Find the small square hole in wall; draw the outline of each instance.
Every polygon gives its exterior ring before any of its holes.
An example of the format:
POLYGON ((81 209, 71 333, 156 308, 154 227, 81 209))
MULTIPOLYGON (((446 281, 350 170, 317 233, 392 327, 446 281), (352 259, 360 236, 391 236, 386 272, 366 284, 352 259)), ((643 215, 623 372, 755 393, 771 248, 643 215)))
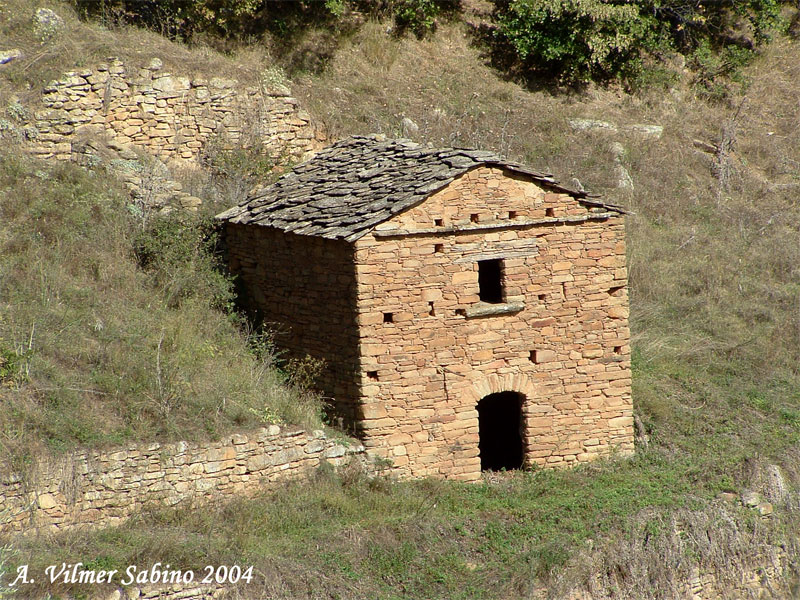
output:
POLYGON ((435 316, 435 313, 434 302, 432 301, 428 303, 429 305, 429 316, 435 316))
POLYGON ((479 221, 479 214, 475 213, 474 213, 470 215, 470 221, 473 223, 478 223, 479 221))
POLYGON ((435 244, 434 247, 434 251, 435 253, 439 253, 443 252, 444 249, 444 245, 442 244, 435 244))
POLYGON ((621 354, 622 352, 622 346, 615 346, 614 349, 614 353, 617 354, 621 354))
POLYGON ((624 286, 617 286, 609 288, 608 293, 609 295, 614 296, 619 296, 621 291, 624 289, 624 286))
POLYGON ((546 298, 546 294, 539 294, 538 296, 538 300, 540 301, 544 301, 546 298))
POLYGON ((537 357, 537 353, 535 350, 531 350, 529 354, 529 360, 534 363, 538 363, 539 361, 537 357))
POLYGON ((464 309, 456 309, 455 314, 458 316, 466 317, 466 310, 464 309))
POLYGON ((517 216, 517 212, 515 211, 509 211, 508 214, 508 218, 511 219, 515 219, 517 216))
POLYGON ((435 219, 434 222, 435 226, 439 227, 443 226, 443 219, 435 219))
POLYGON ((389 312, 385 312, 387 313, 383 313, 383 322, 386 323, 393 323, 393 313, 389 312))
POLYGON ((553 208, 547 208, 545 212, 547 218, 548 217, 553 217, 555 216, 553 208))
POLYGON ((377 381, 378 379, 378 372, 376 371, 369 371, 368 370, 367 375, 370 380, 374 380, 377 381))

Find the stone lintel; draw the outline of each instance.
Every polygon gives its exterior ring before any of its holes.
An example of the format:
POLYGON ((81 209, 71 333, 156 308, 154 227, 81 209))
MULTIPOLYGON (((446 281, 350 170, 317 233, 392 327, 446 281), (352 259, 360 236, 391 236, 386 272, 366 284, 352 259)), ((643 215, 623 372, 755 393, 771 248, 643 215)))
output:
POLYGON ((466 309, 465 314, 467 318, 473 318, 478 317, 516 313, 522 311, 525 307, 524 303, 501 303, 495 304, 483 302, 479 302, 466 309))

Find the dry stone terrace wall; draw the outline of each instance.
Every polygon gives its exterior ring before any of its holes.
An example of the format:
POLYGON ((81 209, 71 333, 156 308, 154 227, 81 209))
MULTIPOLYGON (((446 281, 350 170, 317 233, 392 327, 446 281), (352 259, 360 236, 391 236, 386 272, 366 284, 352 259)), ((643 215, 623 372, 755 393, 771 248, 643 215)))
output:
POLYGON ((390 459, 403 471, 414 476, 437 475, 475 481, 480 475, 479 440, 477 402, 489 394, 507 391, 523 394, 523 451, 527 465, 562 466, 587 461, 616 449, 624 453, 633 452, 630 358, 623 217, 615 212, 600 218, 567 194, 550 193, 533 183, 493 167, 475 168, 419 205, 389 220, 355 243, 359 320, 361 327, 361 380, 366 449, 390 459), (478 260, 503 258, 505 294, 503 305, 479 303, 478 260), (383 313, 393 313, 389 323, 383 313))
POLYGON ((303 475, 324 461, 339 466, 363 456, 363 447, 356 443, 348 445, 339 440, 329 439, 323 431, 284 430, 274 425, 252 433, 230 435, 218 442, 204 446, 182 442, 167 444, 158 443, 135 445, 113 452, 90 451, 73 454, 53 464, 39 466, 26 475, 0 474, 0 533, 42 530, 58 531, 77 526, 112 525, 119 523, 146 506, 158 504, 172 506, 190 499, 197 502, 252 493, 269 483, 303 475))
POLYGON ((27 135, 32 138, 30 151, 44 158, 70 159, 72 154, 72 142, 83 126, 99 126, 119 144, 133 144, 162 159, 178 158, 188 160, 196 159, 207 142, 216 135, 230 146, 259 139, 273 156, 299 159, 321 147, 325 137, 282 85, 266 88, 244 87, 234 80, 217 77, 206 79, 173 75, 163 70, 160 59, 153 59, 147 67, 136 68, 112 58, 108 63, 89 69, 67 73, 62 80, 51 82, 44 90, 43 99, 44 109, 35 112, 34 127, 27 135))

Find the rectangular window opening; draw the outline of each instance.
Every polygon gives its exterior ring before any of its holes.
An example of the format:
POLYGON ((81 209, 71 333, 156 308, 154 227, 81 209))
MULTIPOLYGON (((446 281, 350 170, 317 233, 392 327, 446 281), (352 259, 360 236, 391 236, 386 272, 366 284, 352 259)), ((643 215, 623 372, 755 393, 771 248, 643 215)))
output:
POLYGON ((438 227, 444 226, 443 225, 443 219, 435 219, 434 222, 435 226, 438 227))
POLYGON ((621 354, 622 352, 622 346, 615 346, 614 349, 614 354, 621 354))
POLYGON ((619 294, 624 288, 624 286, 617 286, 609 288, 608 293, 609 295, 613 296, 617 296, 621 295, 619 294))
POLYGON ((393 323, 393 313, 389 312, 385 312, 387 313, 383 313, 383 322, 386 323, 393 323))
POLYGON ((378 372, 376 371, 369 371, 368 370, 367 375, 370 380, 374 380, 377 381, 378 379, 378 372))
POLYGON ((546 298, 546 294, 539 294, 538 296, 538 300, 540 301, 544 301, 546 298))
POLYGON ((555 216, 553 208, 547 208, 546 211, 546 217, 551 217, 551 218, 555 216))
POLYGON ((433 303, 432 301, 428 303, 429 305, 429 316, 435 316, 434 301, 433 303))
POLYGON ((458 316, 466 317, 466 310, 464 309, 456 309, 455 314, 458 316))
POLYGON ((508 218, 511 219, 515 219, 517 216, 517 212, 515 211, 509 211, 508 214, 508 218))
POLYGON ((533 363, 539 364, 538 363, 539 361, 537 357, 537 351, 533 350, 529 352, 529 360, 533 363))
POLYGON ((479 214, 475 213, 474 213, 470 215, 470 221, 473 223, 478 223, 479 221, 479 214))
POLYGON ((434 247, 434 251, 435 253, 439 253, 443 252, 444 246, 443 244, 435 244, 434 247))
POLYGON ((502 279, 503 271, 501 259, 494 259, 490 260, 478 261, 479 300, 487 303, 498 304, 503 302, 503 284, 502 279))

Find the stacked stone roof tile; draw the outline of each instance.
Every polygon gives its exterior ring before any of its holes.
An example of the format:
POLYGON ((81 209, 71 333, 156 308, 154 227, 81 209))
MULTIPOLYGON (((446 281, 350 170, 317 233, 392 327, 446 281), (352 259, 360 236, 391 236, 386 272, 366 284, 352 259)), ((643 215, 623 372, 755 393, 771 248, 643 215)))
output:
POLYGON ((494 166, 525 175, 549 189, 568 194, 589 205, 622 213, 621 208, 590 199, 588 193, 563 187, 550 175, 537 172, 517 163, 505 160, 492 152, 453 148, 436 149, 424 147, 405 139, 385 139, 381 136, 354 136, 334 144, 280 178, 277 182, 252 194, 245 202, 218 215, 217 219, 240 224, 253 224, 272 227, 296 234, 355 241, 379 224, 422 201, 466 172, 482 165, 494 166))

